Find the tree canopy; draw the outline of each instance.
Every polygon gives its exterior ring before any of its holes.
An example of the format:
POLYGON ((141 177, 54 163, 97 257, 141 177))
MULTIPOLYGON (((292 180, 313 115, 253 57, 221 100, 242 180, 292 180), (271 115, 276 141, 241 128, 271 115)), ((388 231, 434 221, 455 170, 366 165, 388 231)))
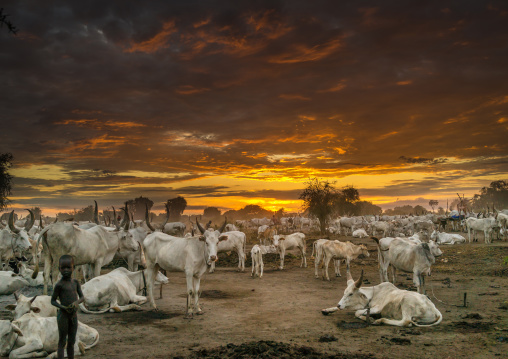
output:
POLYGON ((171 222, 180 221, 182 215, 187 205, 187 202, 183 197, 179 196, 178 197, 171 199, 167 199, 167 204, 169 208, 170 214, 169 221, 171 222))
POLYGON ((11 194, 12 186, 11 182, 13 177, 8 173, 8 171, 12 165, 13 157, 12 153, 4 153, 0 155, 0 210, 4 210, 11 201, 7 197, 11 194))
POLYGON ((321 233, 324 233, 329 219, 336 211, 337 206, 342 198, 340 194, 331 182, 327 181, 321 181, 317 178, 313 178, 306 182, 306 187, 299 196, 299 199, 303 200, 303 209, 320 221, 320 229, 321 233))

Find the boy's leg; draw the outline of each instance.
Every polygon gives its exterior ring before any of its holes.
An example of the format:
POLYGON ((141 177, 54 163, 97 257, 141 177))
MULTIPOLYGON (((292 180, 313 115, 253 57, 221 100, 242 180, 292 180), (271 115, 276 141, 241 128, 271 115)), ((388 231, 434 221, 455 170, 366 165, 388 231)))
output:
POLYGON ((69 326, 68 315, 61 310, 58 310, 57 316, 57 320, 59 335, 59 340, 58 344, 57 355, 58 359, 63 359, 64 357, 64 351, 66 343, 66 339, 68 332, 69 328, 67 327, 69 326))
POLYGON ((78 328, 78 321, 77 314, 74 314, 71 318, 70 316, 68 323, 69 323, 68 332, 67 351, 67 355, 69 359, 74 359, 74 345, 76 341, 76 337, 78 328))

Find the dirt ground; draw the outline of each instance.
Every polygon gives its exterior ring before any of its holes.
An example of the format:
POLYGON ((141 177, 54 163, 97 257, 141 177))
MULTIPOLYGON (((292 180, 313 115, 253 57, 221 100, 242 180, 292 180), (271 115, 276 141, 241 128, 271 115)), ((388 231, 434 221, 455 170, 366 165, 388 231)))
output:
MULTIPOLYGON (((321 309, 335 306, 341 298, 346 285, 345 268, 342 264, 343 277, 335 277, 330 267, 331 282, 314 278, 314 263, 310 256, 313 241, 320 235, 307 235, 308 268, 300 268, 300 256, 295 252, 286 259, 286 268, 281 271, 277 269, 278 259, 273 255, 265 256, 265 270, 263 278, 251 278, 249 266, 244 273, 236 272, 237 254, 221 254, 215 273, 204 275, 201 282, 202 294, 200 300, 204 315, 184 320, 186 283, 183 273, 169 273, 170 284, 163 286, 163 298, 155 300, 160 310, 156 313, 144 304, 142 311, 96 315, 78 314, 81 321, 97 329, 100 334, 100 344, 86 352, 86 358, 154 358, 434 358, 508 358, 508 265, 503 263, 503 258, 508 257, 508 242, 496 241, 492 244, 476 243, 440 247, 443 251, 426 282, 427 293, 445 318, 440 325, 428 328, 401 328, 390 326, 366 326, 354 316, 354 311, 341 311, 325 316, 321 314, 321 309), (467 307, 463 306, 466 292, 467 307)), ((331 238, 367 244, 370 258, 357 259, 350 267, 355 280, 363 268, 366 286, 379 284, 376 246, 371 239, 354 239, 343 237, 331 238)), ((412 275, 399 274, 397 284, 398 288, 411 289, 412 275)), ((0 311, 4 309, 9 300, 0 300, 0 311)), ((250 235, 248 251, 254 242, 254 236, 250 235)), ((160 295, 157 287, 156 298, 160 295)))

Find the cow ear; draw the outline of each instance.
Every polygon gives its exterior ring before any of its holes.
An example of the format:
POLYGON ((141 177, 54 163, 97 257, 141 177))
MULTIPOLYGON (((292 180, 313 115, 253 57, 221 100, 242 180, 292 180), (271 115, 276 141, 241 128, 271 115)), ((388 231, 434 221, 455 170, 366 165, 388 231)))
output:
POLYGON ((8 305, 4 308, 10 311, 14 311, 16 309, 17 305, 14 304, 10 304, 8 305))
POLYGON ((227 240, 228 238, 228 236, 227 235, 223 235, 219 237, 219 241, 227 240))
POLYGON ((31 309, 30 307, 31 311, 33 311, 35 313, 40 313, 41 309, 40 311, 40 308, 32 306, 31 305, 31 309))
POLYGON ((206 239, 206 237, 202 235, 200 236, 199 237, 200 242, 201 241, 205 241, 206 239))

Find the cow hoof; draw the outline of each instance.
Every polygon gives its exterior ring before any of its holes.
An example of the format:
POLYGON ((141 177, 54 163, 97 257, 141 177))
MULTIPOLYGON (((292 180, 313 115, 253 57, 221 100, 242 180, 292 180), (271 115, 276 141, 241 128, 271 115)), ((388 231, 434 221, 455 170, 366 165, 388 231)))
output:
POLYGON ((322 310, 321 313, 326 316, 330 314, 328 311, 324 310, 322 310))
POLYGON ((81 355, 84 355, 85 353, 85 347, 84 343, 80 341, 78 344, 79 352, 80 350, 81 355))
POLYGON ((203 311, 199 310, 196 314, 197 315, 203 315, 203 311))
POLYGON ((193 315, 188 313, 188 315, 187 313, 184 317, 184 319, 193 319, 193 315))
POLYGON ((157 312, 160 310, 156 307, 155 307, 151 309, 153 310, 151 311, 157 312))
POLYGON ((121 311, 119 307, 115 306, 116 307, 112 307, 110 310, 110 312, 115 312, 120 313, 121 311))

